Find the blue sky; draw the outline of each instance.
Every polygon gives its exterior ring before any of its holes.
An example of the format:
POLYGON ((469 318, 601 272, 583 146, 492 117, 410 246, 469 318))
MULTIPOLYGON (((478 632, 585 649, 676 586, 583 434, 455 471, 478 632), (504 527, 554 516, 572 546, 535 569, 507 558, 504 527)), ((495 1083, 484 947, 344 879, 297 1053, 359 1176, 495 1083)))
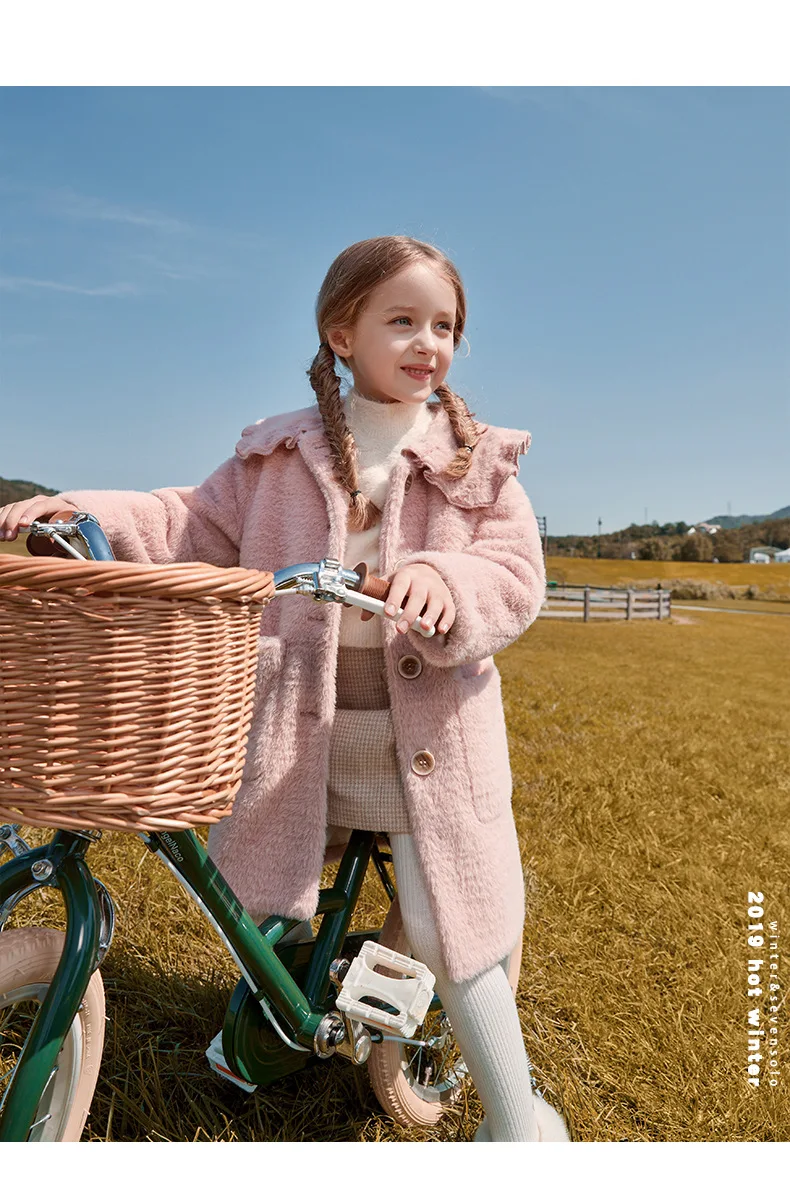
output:
POLYGON ((448 376, 481 421, 529 429, 534 445, 521 462, 520 479, 552 534, 617 529, 646 519, 695 521, 717 513, 768 513, 790 502, 787 456, 790 282, 790 89, 779 87, 652 87, 320 86, 95 88, 78 86, 0 88, 0 476, 31 479, 56 488, 149 488, 198 483, 230 454, 246 423, 314 401, 305 372, 318 345, 312 307, 327 266, 347 244, 380 234, 401 233, 432 241, 450 255, 465 281, 469 306, 466 335, 448 376))

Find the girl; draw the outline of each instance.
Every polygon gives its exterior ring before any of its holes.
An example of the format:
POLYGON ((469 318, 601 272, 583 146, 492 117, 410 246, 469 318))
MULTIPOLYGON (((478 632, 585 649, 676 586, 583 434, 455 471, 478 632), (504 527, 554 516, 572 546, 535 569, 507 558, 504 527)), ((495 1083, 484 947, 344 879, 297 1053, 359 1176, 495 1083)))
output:
POLYGON ((388 832, 402 913, 412 955, 428 965, 487 1116, 474 1139, 501 1141, 568 1140, 562 1118, 534 1091, 507 967, 524 925, 524 882, 511 804, 511 782, 500 680, 492 655, 516 640, 536 617, 544 596, 545 574, 535 515, 515 475, 530 442, 528 432, 481 425, 445 380, 465 326, 466 297, 457 269, 440 250, 410 237, 390 236, 360 241, 342 252, 330 266, 315 305, 320 346, 308 372, 318 405, 260 421, 244 429, 234 455, 197 488, 164 488, 151 493, 75 491, 0 508, 0 530, 13 539, 20 523, 80 507, 98 516, 119 559, 146 562, 198 561, 272 570, 323 556, 337 556, 348 569, 362 562, 392 582, 386 614, 405 609, 400 623, 352 608, 338 612, 291 595, 274 600, 263 613, 254 711, 242 783, 231 815, 210 830, 209 853, 254 918, 274 913, 307 921, 315 914, 322 866, 340 855, 352 827, 388 832), (354 378, 350 392, 341 398, 338 361, 354 378), (437 633, 429 638, 409 629, 418 616, 437 633))

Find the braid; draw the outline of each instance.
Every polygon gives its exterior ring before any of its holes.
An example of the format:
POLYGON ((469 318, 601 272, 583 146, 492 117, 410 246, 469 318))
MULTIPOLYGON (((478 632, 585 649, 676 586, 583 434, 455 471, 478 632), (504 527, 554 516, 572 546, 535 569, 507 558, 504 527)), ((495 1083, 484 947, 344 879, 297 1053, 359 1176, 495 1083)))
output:
POLYGON ((442 473, 452 479, 460 478, 467 474, 472 464, 474 449, 477 444, 479 434, 474 415, 460 395, 451 390, 447 383, 443 382, 435 391, 450 420, 456 440, 459 445, 457 452, 442 473))
POLYGON ((335 473, 339 483, 350 496, 348 525, 350 532, 363 531, 371 527, 381 519, 381 511, 358 487, 359 474, 357 450, 353 435, 347 425, 340 395, 340 380, 335 371, 335 355, 329 343, 323 340, 308 372, 311 386, 315 392, 326 435, 334 461, 335 473))

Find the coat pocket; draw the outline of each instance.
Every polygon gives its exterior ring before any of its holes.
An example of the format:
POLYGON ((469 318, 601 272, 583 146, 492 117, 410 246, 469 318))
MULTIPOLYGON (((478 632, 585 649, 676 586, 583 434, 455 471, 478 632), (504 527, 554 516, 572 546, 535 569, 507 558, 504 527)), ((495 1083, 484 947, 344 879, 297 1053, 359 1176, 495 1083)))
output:
POLYGON ((491 656, 472 665, 459 666, 455 682, 458 699, 458 716, 470 777, 470 787, 473 807, 478 820, 485 822, 495 819, 511 804, 512 784, 505 718, 501 692, 501 676, 491 656))
POLYGON ((280 700, 282 693, 282 678, 287 642, 279 636, 261 635, 258 641, 258 657, 251 724, 247 742, 246 769, 259 769, 266 764, 266 752, 269 748, 272 736, 275 730, 277 717, 280 711, 280 700))
POLYGON ((282 667, 287 643, 282 637, 275 635, 260 635, 258 642, 257 682, 264 685, 273 676, 279 673, 282 667))

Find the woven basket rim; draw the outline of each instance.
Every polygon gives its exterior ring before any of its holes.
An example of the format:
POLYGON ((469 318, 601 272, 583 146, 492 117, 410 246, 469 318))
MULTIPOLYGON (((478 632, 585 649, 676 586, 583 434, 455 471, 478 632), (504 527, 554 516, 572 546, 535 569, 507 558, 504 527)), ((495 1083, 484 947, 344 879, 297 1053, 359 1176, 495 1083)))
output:
POLYGON ((240 567, 222 567, 203 562, 147 563, 112 560, 83 561, 35 556, 0 555, 0 597, 5 590, 58 591, 80 595, 149 597, 159 599, 191 599, 209 597, 216 599, 268 602, 273 598, 275 589, 273 572, 240 567))

